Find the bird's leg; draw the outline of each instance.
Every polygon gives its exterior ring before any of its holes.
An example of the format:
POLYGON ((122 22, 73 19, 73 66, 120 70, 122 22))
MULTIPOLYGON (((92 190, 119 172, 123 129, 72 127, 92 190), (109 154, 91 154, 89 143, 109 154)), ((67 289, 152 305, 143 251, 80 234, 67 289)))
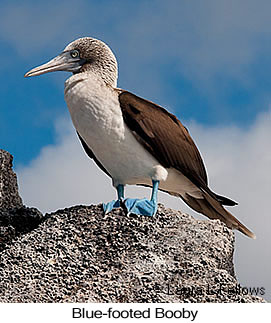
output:
POLYGON ((118 199, 118 201, 120 201, 124 199, 124 185, 120 184, 119 184, 116 189, 117 189, 118 199))
POLYGON ((121 203, 124 198, 124 185, 120 184, 116 187, 117 190, 118 200, 114 200, 110 202, 106 203, 103 203, 103 209, 105 214, 109 213, 114 208, 119 208, 121 205, 121 203))
POLYGON ((141 199, 125 199, 124 203, 128 212, 128 214, 131 213, 140 215, 153 216, 156 214, 157 210, 157 194, 159 185, 159 181, 155 180, 153 180, 153 186, 151 198, 150 200, 146 199, 147 198, 141 199))

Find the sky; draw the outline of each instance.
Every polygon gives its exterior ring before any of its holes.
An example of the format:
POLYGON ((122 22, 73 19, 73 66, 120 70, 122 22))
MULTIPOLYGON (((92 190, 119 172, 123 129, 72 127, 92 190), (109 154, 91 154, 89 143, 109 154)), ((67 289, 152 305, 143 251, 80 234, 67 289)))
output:
MULTIPOLYGON (((88 36, 100 39, 107 43, 116 55, 119 65, 119 75, 118 86, 157 103, 172 112, 187 126, 203 157, 208 172, 210 187, 216 192, 238 201, 239 205, 229 210, 258 235, 255 241, 236 233, 235 262, 237 277, 244 287, 265 287, 267 300, 271 301, 271 277, 270 236, 271 218, 269 206, 271 175, 270 169, 271 161, 271 54, 271 2, 267 0, 221 0, 189 1, 185 0, 91 1, 8 1, 0 2, 0 72, 1 76, 0 99, 0 148, 9 151, 14 157, 14 166, 18 176, 20 192, 26 205, 38 207, 42 211, 47 212, 77 204, 94 204, 115 199, 115 193, 110 180, 85 154, 74 131, 64 99, 64 82, 70 73, 59 72, 26 79, 22 77, 28 70, 47 61, 61 52, 68 43, 79 37, 88 36)), ((159 200, 168 206, 196 216, 201 219, 206 218, 197 215, 176 198, 160 193, 159 200)), ((150 194, 148 189, 128 187, 127 196, 145 196, 150 194)))

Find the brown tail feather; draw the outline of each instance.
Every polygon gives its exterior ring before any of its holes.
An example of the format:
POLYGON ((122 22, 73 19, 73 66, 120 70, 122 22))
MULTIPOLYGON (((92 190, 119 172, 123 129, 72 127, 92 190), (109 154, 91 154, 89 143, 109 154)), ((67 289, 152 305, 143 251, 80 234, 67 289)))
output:
POLYGON ((225 223, 229 228, 238 230, 249 237, 255 239, 256 235, 247 228, 229 212, 223 207, 221 203, 212 197, 206 192, 202 191, 202 199, 195 198, 190 195, 186 193, 185 195, 181 197, 190 207, 198 212, 203 214, 212 219, 218 219, 225 223))

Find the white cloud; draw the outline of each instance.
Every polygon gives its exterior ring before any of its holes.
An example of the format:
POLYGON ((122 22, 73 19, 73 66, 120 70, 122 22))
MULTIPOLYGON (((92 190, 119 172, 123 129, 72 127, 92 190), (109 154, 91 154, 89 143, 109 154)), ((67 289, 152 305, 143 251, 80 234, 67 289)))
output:
MULTIPOLYGON (((271 111, 259 116, 256 122, 248 129, 240 129, 235 127, 213 128, 206 128, 196 124, 191 124, 189 128, 203 155, 209 172, 210 186, 214 191, 239 201, 239 205, 231 209, 232 213, 257 234, 256 242, 236 233, 237 240, 235 258, 237 273, 241 282, 247 286, 262 286, 266 288, 270 298, 271 283, 269 274, 271 269, 269 248, 271 241, 270 234, 271 218, 270 213, 271 153, 270 145, 271 131, 271 111)), ((39 207, 43 212, 78 204, 95 204, 115 198, 115 191, 112 187, 111 182, 85 154, 69 121, 61 120, 56 123, 57 135, 57 145, 45 147, 38 158, 32 161, 29 166, 17 168, 20 191, 26 205, 39 207)), ((168 206, 191 214, 195 214, 177 198, 170 197, 166 194, 160 193, 159 200, 168 206)), ((150 189, 136 188, 127 188, 126 195, 139 197, 150 195, 150 189)))
POLYGON ((87 204, 94 203, 99 203, 105 197, 110 198, 113 194, 113 189, 111 189, 110 181, 107 177, 102 175, 100 171, 85 154, 82 148, 74 130, 69 122, 63 119, 58 121, 56 125, 57 133, 57 145, 48 146, 43 148, 38 158, 32 161, 29 166, 23 168, 19 166, 18 171, 20 189, 25 205, 34 205, 44 212, 47 212, 73 205, 83 203, 87 204))
POLYGON ((239 205, 230 209, 234 215, 256 233, 257 239, 254 241, 248 239, 240 234, 236 233, 236 243, 235 256, 236 272, 240 282, 245 286, 254 286, 265 287, 267 293, 266 298, 271 299, 271 282, 269 273, 271 272, 270 246, 271 242, 270 232, 271 222, 270 200, 271 188, 271 174, 270 170, 271 162, 271 151, 270 147, 271 129, 271 111, 260 115, 254 124, 248 129, 239 129, 235 127, 206 129, 197 125, 190 126, 190 130, 195 136, 205 158, 206 164, 209 171, 210 186, 217 192, 234 199, 239 202, 239 205))

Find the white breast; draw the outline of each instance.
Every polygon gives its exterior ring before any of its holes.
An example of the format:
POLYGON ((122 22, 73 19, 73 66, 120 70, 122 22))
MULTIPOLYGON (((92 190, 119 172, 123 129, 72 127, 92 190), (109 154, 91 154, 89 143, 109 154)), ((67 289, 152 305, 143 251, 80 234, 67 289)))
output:
POLYGON ((93 152, 96 157, 105 168, 111 175, 115 186, 121 184, 151 183, 151 178, 159 180, 165 180, 167 176, 167 171, 140 145, 131 132, 124 123, 118 99, 118 93, 113 89, 91 75, 77 74, 69 78, 65 84, 65 97, 71 116, 74 125, 77 131, 93 152))

